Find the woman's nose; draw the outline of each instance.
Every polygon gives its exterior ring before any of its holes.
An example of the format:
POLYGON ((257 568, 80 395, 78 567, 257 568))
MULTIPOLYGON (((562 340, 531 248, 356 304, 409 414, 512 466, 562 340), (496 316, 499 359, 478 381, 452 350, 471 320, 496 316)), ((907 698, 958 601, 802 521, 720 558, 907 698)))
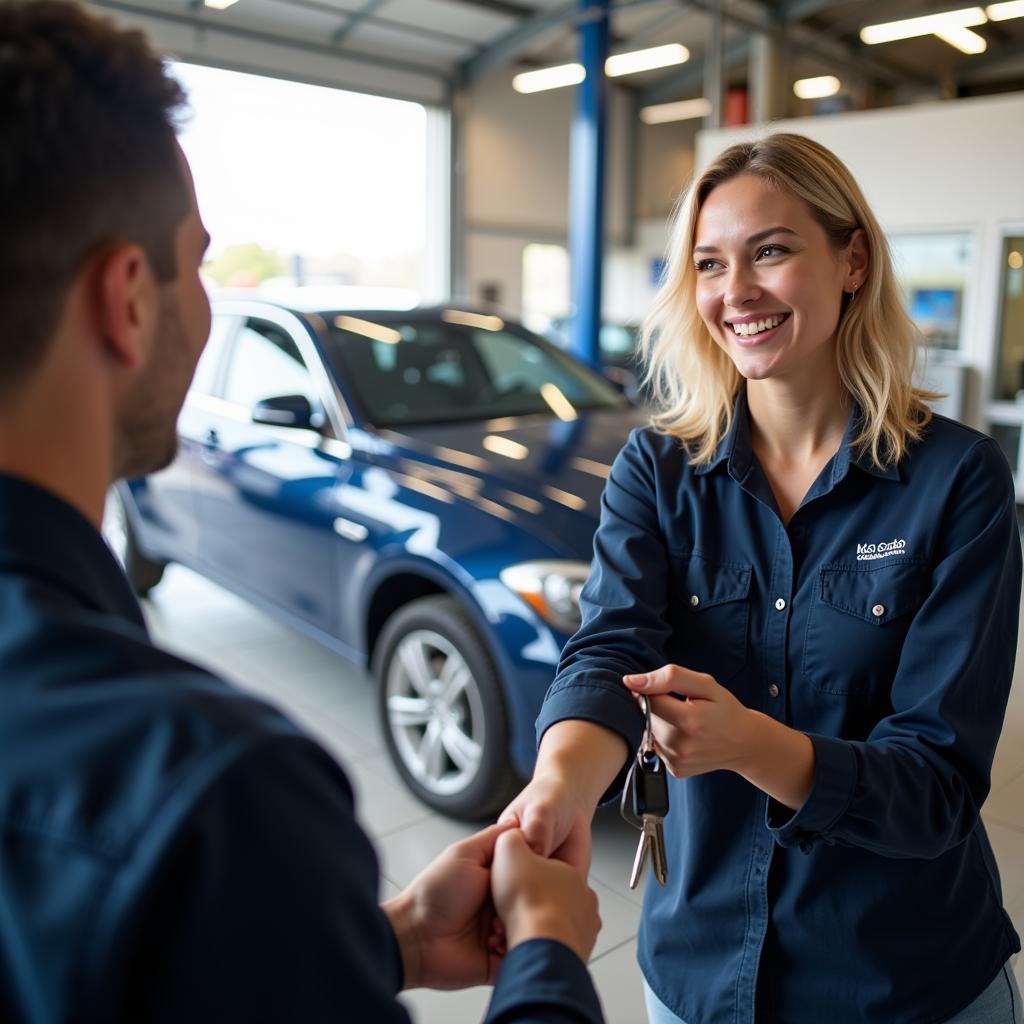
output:
POLYGON ((757 283, 756 276, 749 267, 741 265, 733 265, 727 272, 724 297, 725 303, 729 306, 737 309, 750 302, 760 299, 761 291, 757 283))

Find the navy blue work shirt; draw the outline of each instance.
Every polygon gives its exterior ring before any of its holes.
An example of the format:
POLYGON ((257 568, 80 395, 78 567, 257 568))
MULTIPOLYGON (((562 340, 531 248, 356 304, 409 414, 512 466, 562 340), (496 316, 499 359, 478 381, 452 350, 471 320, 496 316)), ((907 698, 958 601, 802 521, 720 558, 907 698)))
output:
MULTIPOLYGON (((278 712, 150 643, 140 609, 121 570, 95 529, 69 505, 29 484, 0 474, 0 1019, 6 1024, 68 1021, 95 1024, 123 1021, 409 1024, 410 1017, 395 997, 402 985, 402 964, 395 935, 377 903, 379 871, 371 844, 354 819, 350 783, 333 759, 278 712)), ((492 1024, 595 1024, 603 1018, 589 977, 578 957, 560 943, 534 939, 511 950, 502 966, 486 1020, 492 1024)))
POLYGON ((688 1024, 868 1022, 903 1024, 944 1021, 974 1000, 1021 944, 1002 905, 998 872, 980 816, 1011 683, 1017 636, 1022 561, 1012 482, 1006 461, 992 439, 938 415, 898 465, 883 470, 852 449, 856 407, 844 441, 786 525, 751 445, 745 394, 739 394, 734 423, 709 465, 691 466, 676 440, 647 429, 635 430, 613 466, 606 488, 591 574, 582 594, 583 626, 568 644, 538 720, 538 736, 562 718, 589 719, 620 733, 634 750, 640 739, 640 715, 621 677, 672 663, 711 674, 744 704, 809 735, 817 757, 812 792, 795 814, 729 770, 670 781, 671 809, 665 823, 669 874, 667 887, 647 884, 638 953, 644 974, 657 996, 688 1024))

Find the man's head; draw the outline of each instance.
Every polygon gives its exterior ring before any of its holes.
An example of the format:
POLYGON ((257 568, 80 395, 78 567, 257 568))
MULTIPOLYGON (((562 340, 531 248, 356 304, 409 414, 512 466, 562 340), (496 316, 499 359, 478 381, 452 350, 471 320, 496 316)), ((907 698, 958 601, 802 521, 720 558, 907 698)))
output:
POLYGON ((191 178, 175 137, 175 117, 184 104, 184 93, 139 32, 127 31, 65 0, 0 0, 0 139, 0 225, 0 403, 12 401, 46 364, 73 294, 83 296, 74 326, 97 340, 100 360, 109 361, 111 410, 115 426, 112 455, 117 476, 137 473, 165 464, 174 453, 174 421, 209 325, 209 309, 197 273, 207 238, 197 213, 191 178))

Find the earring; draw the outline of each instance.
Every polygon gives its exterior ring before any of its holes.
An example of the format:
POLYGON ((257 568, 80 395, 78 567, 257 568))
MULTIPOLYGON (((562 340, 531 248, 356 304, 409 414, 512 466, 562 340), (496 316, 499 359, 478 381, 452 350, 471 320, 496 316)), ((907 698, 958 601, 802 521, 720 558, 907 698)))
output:
POLYGON ((853 284, 850 291, 843 293, 846 297, 848 304, 853 302, 856 296, 858 286, 855 284, 853 284))

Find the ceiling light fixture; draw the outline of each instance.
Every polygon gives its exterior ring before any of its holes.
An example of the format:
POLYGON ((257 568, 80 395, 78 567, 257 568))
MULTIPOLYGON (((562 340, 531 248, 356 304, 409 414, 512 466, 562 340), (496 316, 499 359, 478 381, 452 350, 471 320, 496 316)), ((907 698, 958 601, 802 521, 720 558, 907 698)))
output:
POLYGON ((644 123, 652 125, 704 117, 711 113, 711 102, 705 98, 693 99, 654 105, 642 108, 640 112, 640 118, 644 123))
POLYGON ((990 5, 986 8, 986 12, 989 18, 993 21, 1002 21, 1024 16, 1024 0, 1009 0, 1009 2, 1004 2, 990 5))
POLYGON ((513 88, 520 93, 527 94, 551 89, 576 85, 582 82, 585 78, 585 70, 582 65, 574 63, 553 67, 545 68, 518 74, 512 79, 513 88))
POLYGON ((956 29, 976 27, 987 22, 985 11, 980 7, 974 7, 959 10, 867 26, 861 30, 860 37, 863 42, 870 45, 894 41, 932 34, 938 34, 956 29))
POLYGON ((237 2, 239 0, 204 0, 205 6, 212 9, 221 10, 227 9, 237 2))
POLYGON ((605 71, 609 77, 615 77, 682 64, 689 60, 690 54, 688 49, 680 44, 668 44, 630 52, 613 55, 606 60, 605 71))
POLYGON ((834 76, 821 76, 797 80, 793 86, 794 95, 802 99, 814 99, 828 97, 837 94, 841 86, 840 80, 834 76))
POLYGON ((976 54, 986 51, 987 43, 983 37, 967 28, 955 28, 947 30, 937 31, 933 33, 940 39, 963 52, 969 54, 976 54))

